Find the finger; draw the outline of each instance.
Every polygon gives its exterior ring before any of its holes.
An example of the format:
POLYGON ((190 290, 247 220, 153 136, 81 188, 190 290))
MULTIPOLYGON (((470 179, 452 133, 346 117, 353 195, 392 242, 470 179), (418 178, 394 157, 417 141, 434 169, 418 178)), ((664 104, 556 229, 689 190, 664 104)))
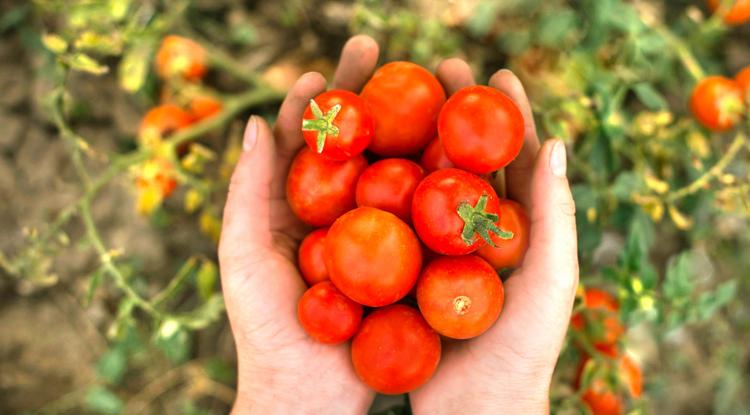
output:
POLYGON ((373 72, 377 62, 379 51, 378 45, 371 37, 364 35, 358 35, 349 39, 343 47, 339 63, 335 73, 332 85, 337 89, 344 89, 357 92, 362 88, 373 72))
POLYGON ((462 88, 474 85, 475 81, 470 67, 464 60, 457 58, 451 58, 443 61, 438 65, 436 72, 436 76, 443 86, 446 92, 449 96, 462 88))
POLYGON ((303 144, 303 139, 301 129, 303 114, 310 100, 326 89, 326 79, 318 72, 309 72, 304 74, 295 82, 282 103, 274 129, 276 137, 276 149, 280 164, 286 165, 303 144))

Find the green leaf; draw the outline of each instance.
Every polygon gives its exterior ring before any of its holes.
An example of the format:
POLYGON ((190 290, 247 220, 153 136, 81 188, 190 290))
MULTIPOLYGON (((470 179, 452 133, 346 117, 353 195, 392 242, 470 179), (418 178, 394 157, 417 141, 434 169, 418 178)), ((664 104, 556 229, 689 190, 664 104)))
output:
POLYGON ((97 75, 101 75, 108 72, 109 68, 106 66, 101 64, 91 57, 82 53, 76 53, 66 57, 63 61, 69 65, 73 69, 97 75))
POLYGON ((87 392, 85 398, 85 403, 86 407, 95 412, 102 414, 112 415, 119 414, 123 408, 123 401, 113 393, 102 386, 92 386, 87 392))
POLYGON ((579 23, 576 13, 570 9, 552 9, 545 13, 539 20, 536 30, 537 41, 543 46, 550 47, 560 47, 574 34, 579 23))
POLYGON ((678 302, 685 301, 692 294, 694 287, 693 276, 691 271, 692 267, 692 255, 688 251, 671 258, 668 263, 663 286, 663 295, 674 302, 678 302))
POLYGON ((737 280, 731 280, 723 283, 717 287, 714 291, 702 293, 698 299, 696 308, 697 312, 697 319, 700 321, 705 321, 712 317, 714 313, 729 303, 735 296, 737 289, 737 280))
POLYGON ((668 105, 664 97, 649 83, 644 82, 634 85, 632 89, 641 102, 647 107, 653 111, 667 109, 668 105))
POLYGON ((97 374, 103 379, 110 384, 119 384, 121 381, 126 369, 127 363, 127 357, 123 349, 116 347, 109 350, 102 355, 96 365, 97 374))
POLYGON ((128 50, 121 61, 117 70, 119 83, 124 90, 131 93, 138 91, 143 87, 147 76, 150 62, 150 56, 153 52, 153 43, 149 42, 144 42, 138 47, 128 50))
POLYGON ((84 304, 89 305, 93 299, 93 295, 103 279, 104 275, 104 271, 100 268, 91 274, 85 298, 84 299, 84 304))
POLYGON ((59 55, 63 53, 67 50, 68 46, 68 42, 60 36, 55 34, 44 34, 42 37, 42 42, 47 49, 52 52, 59 55))
POLYGON ((206 260, 201 265, 197 273, 196 280, 199 294, 204 301, 210 299, 213 295, 215 293, 216 283, 218 279, 218 270, 215 264, 211 260, 206 260))
POLYGON ((185 328, 175 320, 169 319, 164 321, 156 333, 154 341, 156 347, 160 349, 167 358, 174 363, 178 363, 186 361, 190 355, 191 349, 190 338, 189 334, 185 328))

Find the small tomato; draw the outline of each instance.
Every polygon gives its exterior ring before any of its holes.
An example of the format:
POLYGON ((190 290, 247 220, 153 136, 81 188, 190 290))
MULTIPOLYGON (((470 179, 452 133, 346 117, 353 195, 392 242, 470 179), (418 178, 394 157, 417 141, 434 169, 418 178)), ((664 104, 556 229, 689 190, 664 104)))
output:
POLYGON ((411 206, 415 189, 424 176, 424 171, 421 166, 411 161, 404 159, 391 158, 378 161, 369 166, 362 174, 358 181, 356 191, 356 201, 358 206, 369 206, 390 212, 407 222, 411 222, 411 206))
POLYGON ((310 336, 321 343, 330 344, 340 344, 351 338, 356 332, 362 319, 363 309, 361 305, 353 301, 344 295, 329 281, 323 281, 312 286, 302 296, 298 304, 297 313, 299 322, 310 336))
POLYGON ((478 250, 477 254, 491 264, 495 269, 512 268, 518 267, 522 262, 529 244, 530 223, 527 215, 523 207, 518 203, 514 201, 506 199, 499 199, 500 211, 500 219, 497 226, 502 229, 513 233, 513 237, 509 239, 504 239, 497 237, 494 233, 491 237, 496 246, 486 245, 478 250))
POLYGON ((164 38, 156 55, 156 66, 157 72, 161 78, 168 79, 176 76, 180 76, 191 81, 196 81, 202 79, 205 75, 207 71, 206 62, 207 58, 205 49, 193 40, 184 37, 173 35, 169 35, 164 38))
POLYGON ((744 110, 744 98, 739 83, 734 80, 719 76, 711 76, 700 81, 693 91, 690 102, 690 107, 693 114, 698 121, 707 128, 719 132, 723 132, 732 129, 744 110))
POLYGON ((334 160, 345 160, 363 152, 370 143, 374 134, 374 122, 373 117, 366 102, 356 94, 345 90, 332 90, 322 93, 311 100, 303 115, 302 130, 304 139, 310 148, 317 153, 334 160))
POLYGON ((298 252, 298 264, 303 278, 309 286, 329 279, 326 267, 324 254, 325 250, 325 240, 328 232, 328 228, 322 228, 314 231, 307 235, 300 244, 298 252))

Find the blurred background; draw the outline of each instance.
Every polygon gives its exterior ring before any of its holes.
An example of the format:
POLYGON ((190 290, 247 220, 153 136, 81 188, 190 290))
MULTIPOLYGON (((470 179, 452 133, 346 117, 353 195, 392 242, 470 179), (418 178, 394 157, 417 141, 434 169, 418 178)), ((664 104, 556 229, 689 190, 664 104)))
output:
MULTIPOLYGON (((586 387, 604 381, 624 413, 693 414, 750 414, 750 316, 746 299, 750 293, 749 111, 727 132, 717 133, 704 128, 691 116, 689 102, 694 85, 709 74, 731 77, 750 62, 750 1, 726 2, 717 9, 702 0, 593 0, 315 1, 2 0, 0 8, 0 413, 185 414, 227 413, 234 397, 235 355, 218 284, 216 247, 228 177, 238 154, 243 122, 251 112, 272 120, 285 91, 304 71, 317 70, 330 79, 343 43, 353 34, 367 33, 380 42, 381 62, 410 59, 432 70, 443 57, 466 58, 480 83, 499 68, 512 68, 525 83, 542 136, 563 137, 569 149, 569 172, 576 198, 582 285, 577 309, 584 309, 584 288, 602 288, 618 301, 615 319, 627 330, 618 343, 642 369, 643 395, 633 397, 621 375, 581 367, 581 341, 610 323, 590 321, 590 332, 572 332, 558 364, 551 391, 553 413, 591 414, 586 387), (184 78, 169 75, 174 68, 185 71, 184 78)), ((373 413, 410 413, 404 397, 378 401, 373 413)))

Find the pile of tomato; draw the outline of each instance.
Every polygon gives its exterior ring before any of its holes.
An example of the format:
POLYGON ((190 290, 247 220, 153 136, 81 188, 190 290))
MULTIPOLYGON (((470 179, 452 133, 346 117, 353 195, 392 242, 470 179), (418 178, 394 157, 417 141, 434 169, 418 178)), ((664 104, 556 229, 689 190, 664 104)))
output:
POLYGON ((298 302, 298 320, 312 338, 325 344, 340 344, 351 340, 352 363, 358 376, 374 390, 388 394, 408 393, 429 381, 441 359, 441 338, 465 340, 481 335, 495 323, 504 308, 504 290, 499 271, 519 266, 528 244, 529 220, 523 208, 517 202, 501 198, 493 187, 493 173, 508 165, 520 152, 524 138, 524 122, 520 110, 510 98, 498 90, 484 86, 466 87, 447 98, 442 86, 431 72, 411 62, 390 62, 377 70, 359 95, 345 90, 330 90, 313 98, 303 116, 302 133, 307 144, 294 158, 285 184, 289 206, 299 219, 315 228, 300 244, 298 259, 300 273, 309 287, 298 302))

